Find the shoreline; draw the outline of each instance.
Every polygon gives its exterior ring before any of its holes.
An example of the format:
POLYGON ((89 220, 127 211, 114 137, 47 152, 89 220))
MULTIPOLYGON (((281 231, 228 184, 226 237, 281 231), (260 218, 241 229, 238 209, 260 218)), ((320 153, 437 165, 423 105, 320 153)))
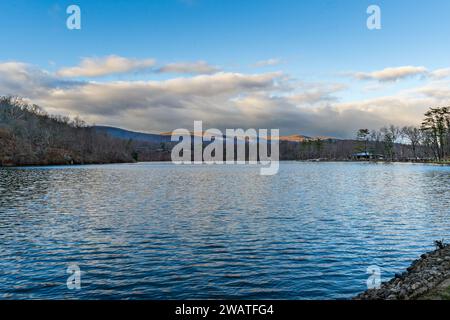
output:
MULTIPOLYGON (((285 160, 279 160, 279 162, 314 162, 323 162, 352 163, 361 163, 384 164, 408 164, 427 165, 450 166, 450 162, 422 161, 397 161, 363 160, 349 160, 327 159, 313 159, 303 160, 287 159, 285 160)), ((75 166, 96 165, 119 164, 151 163, 162 162, 172 162, 169 160, 148 160, 146 161, 134 161, 130 162, 126 161, 118 162, 104 162, 66 163, 44 163, 11 164, 4 164, 0 163, 0 168, 10 168, 33 167, 40 167, 63 166, 75 166)))
POLYGON ((370 289, 355 296, 352 300, 435 300, 450 299, 450 245, 444 245, 433 251, 423 254, 408 267, 405 272, 396 275, 391 280, 382 283, 379 289, 370 289))

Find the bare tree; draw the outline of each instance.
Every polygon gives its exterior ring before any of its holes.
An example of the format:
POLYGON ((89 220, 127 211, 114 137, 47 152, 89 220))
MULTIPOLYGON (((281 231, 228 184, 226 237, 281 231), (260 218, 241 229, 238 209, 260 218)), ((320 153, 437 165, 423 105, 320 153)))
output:
POLYGON ((411 126, 406 126, 402 128, 402 132, 404 136, 408 139, 411 145, 414 159, 417 160, 417 147, 419 146, 420 142, 422 139, 422 132, 419 128, 411 126))
POLYGON ((425 114, 425 118, 422 123, 421 130, 426 133, 437 156, 437 160, 441 160, 445 158, 447 154, 449 143, 448 136, 449 138, 450 122, 450 107, 443 107, 441 108, 430 108, 425 114))

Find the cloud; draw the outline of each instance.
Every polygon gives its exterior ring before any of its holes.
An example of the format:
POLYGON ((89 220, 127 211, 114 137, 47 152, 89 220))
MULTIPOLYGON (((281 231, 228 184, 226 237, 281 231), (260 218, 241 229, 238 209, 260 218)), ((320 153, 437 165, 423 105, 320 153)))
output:
POLYGON ((442 69, 438 69, 432 72, 430 72, 430 76, 433 78, 438 79, 443 79, 449 77, 450 77, 450 68, 444 68, 442 69))
POLYGON ((299 104, 303 105, 308 104, 315 104, 323 102, 339 101, 335 94, 347 88, 345 85, 339 84, 328 84, 326 85, 318 83, 312 84, 301 84, 300 87, 301 88, 300 92, 294 92, 286 98, 294 104, 299 104))
POLYGON ((56 88, 66 88, 80 86, 84 82, 62 79, 46 71, 25 63, 12 61, 10 62, 0 63, 0 94, 5 95, 20 95, 24 97, 34 98, 38 98, 48 93, 49 90, 53 90, 56 88))
POLYGON ((444 82, 442 83, 438 83, 432 84, 418 88, 412 91, 416 93, 418 93, 417 94, 436 99, 442 101, 445 105, 445 101, 449 102, 450 98, 450 92, 448 88, 449 88, 450 84, 449 82, 444 82))
MULTIPOLYGON (((196 109, 202 107, 208 110, 208 106, 212 109, 214 104, 226 103, 228 99, 243 92, 248 93, 264 90, 275 90, 277 86, 275 79, 283 77, 281 73, 250 74, 228 73, 223 72, 212 75, 200 75, 188 78, 176 78, 159 81, 123 81, 101 82, 72 82, 66 86, 64 81, 53 81, 50 74, 45 72, 38 73, 29 68, 21 68, 3 75, 1 71, 5 66, 0 64, 0 75, 5 76, 0 83, 0 94, 14 94, 33 99, 56 113, 60 112, 85 115, 97 122, 97 117, 123 115, 127 118, 129 110, 148 110, 148 121, 153 115, 152 110, 160 110, 170 116, 172 120, 165 130, 180 120, 176 118, 172 112, 176 109, 182 109, 187 112, 187 117, 196 109), (27 87, 34 88, 32 93, 27 87)), ((151 126, 163 127, 155 122, 151 126)))
POLYGON ((126 58, 114 55, 100 58, 84 58, 78 66, 59 69, 56 74, 61 77, 88 77, 86 78, 96 77, 142 71, 149 71, 161 73, 190 74, 211 74, 219 72, 220 68, 210 65, 206 61, 186 62, 177 62, 164 65, 158 68, 150 69, 155 66, 157 62, 153 59, 144 59, 142 60, 126 58))
POLYGON ((281 64, 281 59, 275 58, 270 58, 272 59, 263 60, 259 61, 252 65, 255 67, 262 67, 273 66, 281 64))
POLYGON ((78 66, 74 67, 63 68, 58 71, 56 75, 63 77, 95 77, 139 71, 145 70, 155 65, 155 59, 149 59, 139 60, 126 58, 114 55, 109 56, 100 58, 84 58, 78 66))
POLYGON ((352 76, 360 80, 376 80, 382 82, 390 82, 421 75, 426 76, 428 72, 426 68, 421 66, 418 67, 414 66, 400 66, 402 67, 385 68, 385 69, 368 73, 362 72, 352 73, 352 76))
POLYGON ((343 100, 339 96, 341 91, 350 89, 341 84, 299 82, 280 72, 247 74, 242 73, 222 72, 161 80, 137 81, 77 81, 65 78, 27 64, 18 62, 0 63, 0 95, 7 94, 22 96, 41 106, 49 113, 74 116, 79 115, 88 122, 123 127, 133 130, 150 131, 169 131, 179 128, 192 129, 193 120, 203 120, 205 128, 280 128, 283 135, 297 133, 351 138, 359 127, 374 129, 389 124, 408 125, 419 124, 424 112, 431 106, 450 105, 449 81, 431 82, 424 86, 403 90, 391 95, 359 100, 343 100))
POLYGON ((210 65, 204 61, 199 61, 195 62, 180 62, 168 64, 158 69, 158 72, 163 73, 168 73, 189 74, 211 74, 220 71, 220 69, 216 67, 210 65))

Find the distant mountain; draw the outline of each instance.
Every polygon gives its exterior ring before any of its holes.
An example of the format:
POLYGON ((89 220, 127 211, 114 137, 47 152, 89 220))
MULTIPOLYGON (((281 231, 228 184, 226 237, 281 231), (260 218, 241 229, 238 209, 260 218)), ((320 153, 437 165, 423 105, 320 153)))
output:
POLYGON ((298 135, 282 136, 281 136, 279 140, 282 141, 299 142, 303 142, 313 140, 315 139, 307 136, 301 135, 296 134, 298 135))
MULTIPOLYGON (((113 137, 129 140, 130 139, 136 141, 156 143, 171 142, 171 132, 166 132, 159 134, 153 134, 137 132, 132 131, 114 127, 106 126, 95 126, 94 128, 99 132, 104 132, 108 134, 113 137)), ((335 140, 339 139, 328 137, 311 137, 297 134, 295 135, 286 136, 282 136, 278 139, 281 141, 298 142, 302 142, 319 140, 326 140, 330 139, 335 140)), ((225 135, 222 139, 226 139, 225 135)))
POLYGON ((114 127, 104 126, 94 126, 95 130, 98 132, 103 132, 108 134, 113 137, 122 139, 138 141, 143 142, 157 143, 170 142, 171 140, 171 136, 167 134, 155 134, 136 132, 123 129, 114 127))
POLYGON ((334 141, 341 140, 333 137, 323 136, 319 136, 313 137, 296 134, 295 135, 285 136, 281 136, 279 140, 281 141, 298 142, 304 142, 322 140, 330 140, 334 141))

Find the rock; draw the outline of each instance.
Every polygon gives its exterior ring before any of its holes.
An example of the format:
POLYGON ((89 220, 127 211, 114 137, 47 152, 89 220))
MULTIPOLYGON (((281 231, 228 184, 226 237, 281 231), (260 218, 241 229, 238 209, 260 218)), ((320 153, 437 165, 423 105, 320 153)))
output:
POLYGON ((424 294, 433 289, 444 280, 450 278, 450 246, 446 246, 442 249, 438 249, 432 252, 420 255, 422 259, 414 260, 404 273, 396 273, 393 279, 383 283, 380 289, 375 289, 369 290, 357 296, 356 299, 387 299, 391 300, 400 299, 413 299, 419 297, 424 294))

